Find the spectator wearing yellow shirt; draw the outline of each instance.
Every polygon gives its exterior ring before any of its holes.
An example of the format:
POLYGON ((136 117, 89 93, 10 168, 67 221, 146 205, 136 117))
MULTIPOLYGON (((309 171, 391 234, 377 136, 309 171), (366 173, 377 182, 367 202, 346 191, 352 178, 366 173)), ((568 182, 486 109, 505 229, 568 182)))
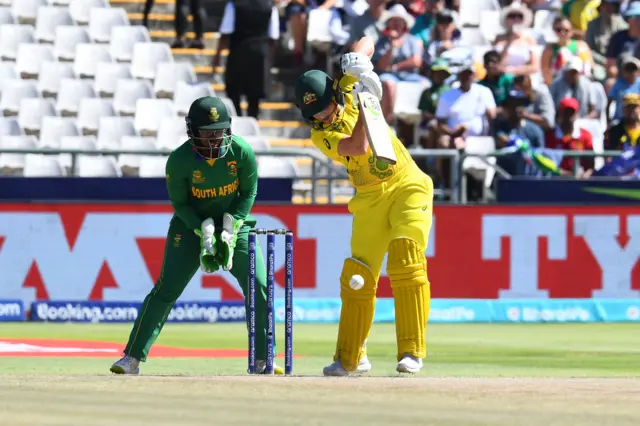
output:
POLYGON ((562 8, 562 14, 569 19, 574 29, 574 38, 579 39, 583 39, 589 22, 599 16, 598 9, 602 0, 570 0, 564 4, 562 8))

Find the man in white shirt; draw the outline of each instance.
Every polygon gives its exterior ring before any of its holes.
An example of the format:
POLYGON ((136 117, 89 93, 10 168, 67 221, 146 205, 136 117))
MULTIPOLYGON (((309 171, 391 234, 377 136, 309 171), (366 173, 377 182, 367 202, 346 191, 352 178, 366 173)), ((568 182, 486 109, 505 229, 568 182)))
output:
POLYGON ((489 134, 488 122, 492 122, 496 117, 496 102, 490 89, 475 83, 475 66, 471 60, 466 60, 460 65, 458 75, 459 87, 450 90, 442 94, 437 105, 436 116, 440 133, 446 135, 441 140, 441 145, 446 148, 454 147, 458 149, 463 149, 465 145, 465 137, 470 136, 483 136, 489 134))

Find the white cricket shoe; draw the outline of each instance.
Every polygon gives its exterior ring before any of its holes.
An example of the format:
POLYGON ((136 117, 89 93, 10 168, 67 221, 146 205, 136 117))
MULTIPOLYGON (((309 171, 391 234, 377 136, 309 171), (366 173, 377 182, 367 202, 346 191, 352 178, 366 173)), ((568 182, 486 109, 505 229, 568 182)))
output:
POLYGON ((139 365, 140 361, 132 356, 127 355, 122 358, 113 364, 110 369, 111 372, 117 374, 122 374, 135 375, 139 374, 139 365))
POLYGON ((339 360, 323 368, 323 376, 332 376, 337 377, 348 376, 352 374, 361 374, 370 372, 372 368, 367 356, 360 359, 358 366, 354 372, 350 372, 344 369, 341 364, 339 360))
POLYGON ((423 360, 410 354, 405 354, 399 362, 398 362, 396 370, 400 373, 418 373, 423 366, 423 360))

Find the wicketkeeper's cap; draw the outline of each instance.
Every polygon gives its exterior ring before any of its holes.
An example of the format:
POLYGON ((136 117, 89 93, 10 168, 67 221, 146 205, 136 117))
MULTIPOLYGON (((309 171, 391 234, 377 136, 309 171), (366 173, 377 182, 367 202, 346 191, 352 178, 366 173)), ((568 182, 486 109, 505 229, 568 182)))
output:
POLYGON ((226 106, 220 98, 214 97, 203 97, 194 101, 191 105, 187 118, 191 126, 195 130, 213 130, 226 129, 231 126, 231 120, 226 106))
POLYGON ((331 103, 333 99, 333 80, 329 75, 319 70, 310 70, 301 75, 296 82, 294 90, 296 104, 305 118, 309 119, 314 115, 326 109, 331 103))

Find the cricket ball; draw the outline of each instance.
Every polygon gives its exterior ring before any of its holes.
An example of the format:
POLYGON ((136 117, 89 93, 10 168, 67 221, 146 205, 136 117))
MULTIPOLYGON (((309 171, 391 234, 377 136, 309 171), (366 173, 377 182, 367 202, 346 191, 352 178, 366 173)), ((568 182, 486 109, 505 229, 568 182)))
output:
POLYGON ((350 279, 349 283, 350 287, 354 290, 357 290, 361 289, 364 285, 364 278, 360 275, 353 275, 350 279))

